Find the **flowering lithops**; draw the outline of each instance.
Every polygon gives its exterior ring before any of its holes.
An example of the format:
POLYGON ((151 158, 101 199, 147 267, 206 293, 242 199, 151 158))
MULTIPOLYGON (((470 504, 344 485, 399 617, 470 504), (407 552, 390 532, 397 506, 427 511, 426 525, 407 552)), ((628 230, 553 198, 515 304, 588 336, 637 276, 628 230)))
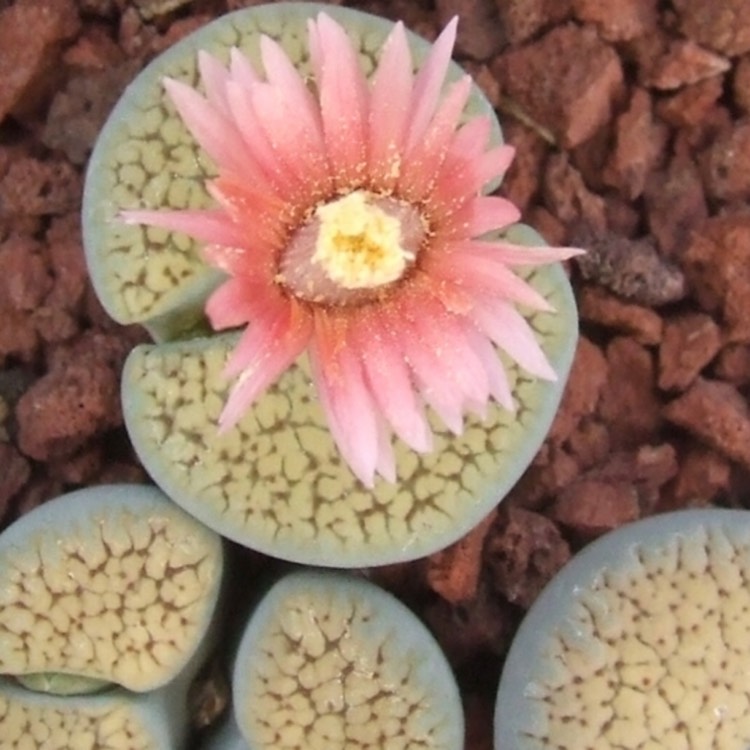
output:
POLYGON ((604 536, 573 559, 546 588, 527 615, 508 654, 497 698, 495 725, 496 748, 503 750, 610 750, 628 748, 647 750, 687 750, 691 748, 745 748, 750 746, 750 688, 746 677, 750 668, 750 515, 744 511, 713 510, 675 512, 636 523, 604 536))
MULTIPOLYGON (((345 750, 458 750, 463 747, 464 728, 460 697, 449 666, 429 632, 408 609, 389 594, 358 577, 330 572, 304 571, 288 575, 272 587, 255 610, 243 634, 233 669, 232 683, 234 719, 249 748, 256 750, 345 750)), ((220 750, 226 750, 236 741, 230 728, 220 750)))
POLYGON ((183 507, 221 534, 267 553, 301 562, 347 567, 415 558, 450 544, 477 523, 514 483, 537 449, 552 419, 571 360, 577 327, 572 295, 561 267, 544 265, 576 251, 546 248, 540 237, 525 229, 508 229, 519 214, 506 200, 480 193, 495 186, 511 159, 487 103, 458 68, 448 66, 456 27, 452 22, 432 48, 397 26, 358 12, 307 3, 283 3, 230 14, 200 30, 154 62, 129 89, 104 130, 89 168, 84 210, 87 256, 97 291, 114 318, 145 323, 161 342, 134 351, 122 379, 125 420, 139 456, 158 484, 183 507), (245 327, 242 333, 207 335, 207 319, 214 329, 245 327), (413 74, 410 47, 419 64, 413 74))

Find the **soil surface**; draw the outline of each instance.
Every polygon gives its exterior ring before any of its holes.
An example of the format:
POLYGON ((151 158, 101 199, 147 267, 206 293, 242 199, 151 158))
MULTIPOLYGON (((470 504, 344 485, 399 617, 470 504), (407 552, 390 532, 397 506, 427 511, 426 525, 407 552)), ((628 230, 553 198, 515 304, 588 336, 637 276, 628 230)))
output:
MULTIPOLYGON (((612 528, 670 509, 714 505, 747 508, 750 465, 750 156, 750 4, 745 0, 377 0, 339 3, 404 21, 411 29, 431 39, 454 14, 461 16, 456 58, 470 71, 500 112, 506 138, 519 152, 502 189, 551 243, 583 245, 591 251, 569 267, 581 314, 581 339, 563 403, 546 443, 520 482, 487 521, 454 547, 419 562, 376 570, 372 577, 410 604, 434 632, 455 669, 465 700, 470 750, 491 749, 491 714, 503 657, 521 617, 546 582, 583 545, 612 528)), ((80 236, 81 177, 95 137, 123 88, 149 60, 188 33, 226 11, 258 4, 233 0, 0 0, 0 529, 44 501, 72 489, 99 483, 148 481, 129 448, 119 406, 119 373, 125 354, 146 334, 113 324, 99 306, 87 278, 80 236)))

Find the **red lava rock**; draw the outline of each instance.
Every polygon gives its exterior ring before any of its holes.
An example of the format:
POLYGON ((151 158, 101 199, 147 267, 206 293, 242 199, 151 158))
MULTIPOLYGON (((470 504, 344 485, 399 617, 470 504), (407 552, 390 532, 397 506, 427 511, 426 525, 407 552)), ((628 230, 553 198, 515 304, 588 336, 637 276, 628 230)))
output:
POLYGON ((59 56, 63 43, 76 34, 80 24, 77 11, 73 0, 18 0, 13 4, 0 10, 0 82, 0 122, 12 111, 29 107, 42 93, 39 89, 47 89, 51 82, 50 74, 59 63, 59 56))
POLYGON ((90 334, 77 340, 72 346, 55 352, 49 372, 33 384, 20 399, 16 408, 19 431, 19 446, 26 455, 42 461, 70 456, 89 440, 122 423, 120 400, 119 375, 123 359, 127 352, 127 344, 121 339, 99 334, 90 334))
POLYGON ((80 174, 67 162, 50 159, 43 161, 28 157, 14 160, 0 183, 0 214, 41 216, 68 213, 80 207, 82 187, 80 174))
POLYGON ((456 49, 459 54, 478 60, 486 60, 499 51, 505 42, 505 38, 501 27, 498 22, 497 8, 492 0, 436 0, 436 7, 438 19, 441 27, 445 26, 452 17, 458 14, 462 19, 457 32, 456 49))
POLYGON ((565 19, 569 16, 571 8, 571 0, 495 0, 499 16, 500 26, 508 42, 512 45, 516 45, 531 38, 544 27, 551 23, 556 23, 565 19))
POLYGON ((659 508, 660 511, 689 507, 703 507, 709 505, 722 493, 729 489, 731 478, 731 466, 726 458, 712 449, 702 446, 693 446, 681 457, 678 474, 671 486, 669 494, 659 508))
POLYGON ((707 313, 720 313, 728 327, 728 337, 733 342, 750 342, 750 318, 747 313, 750 303, 750 216, 740 214, 710 218, 693 235, 691 244, 684 257, 683 267, 700 305, 707 313))
POLYGON ((750 114, 750 54, 740 60, 735 70, 733 82, 733 90, 734 102, 738 108, 746 114, 750 114))
POLYGON ((657 60, 648 80, 648 86, 662 90, 673 90, 722 74, 731 67, 730 61, 726 58, 703 48, 690 40, 677 39, 671 42, 665 54, 657 60))
POLYGON ((531 118, 550 130, 565 147, 572 148, 587 140, 610 119, 615 102, 621 94, 623 86, 623 72, 618 55, 611 47, 600 39, 592 27, 582 28, 570 24, 555 28, 538 41, 519 49, 509 51, 498 58, 491 68, 500 82, 503 93, 510 97, 531 118))
POLYGON ((661 318, 651 309, 621 300, 600 287, 588 285, 581 288, 578 300, 579 314, 582 320, 604 326, 632 336, 638 343, 649 345, 657 344, 661 341, 663 326, 661 318))
POLYGON ((560 490, 576 478, 580 472, 577 462, 568 452, 566 448, 559 447, 556 443, 547 441, 542 447, 530 465, 503 502, 507 506, 517 507, 532 510, 537 510, 543 505, 545 500, 556 495, 560 490))
POLYGON ((750 467, 750 413, 747 402, 730 383, 698 378, 684 394, 667 405, 663 411, 664 417, 671 422, 685 429, 697 438, 745 467, 750 467))
POLYGON ((710 0, 672 0, 678 14, 682 33, 687 37, 729 56, 740 55, 750 51, 750 4, 745 0, 723 0, 717 3, 710 0))
POLYGON ((619 295, 642 305, 656 306, 678 301, 686 294, 685 281, 681 270, 665 259, 659 254, 652 239, 648 237, 635 240, 610 233, 596 234, 581 227, 574 237, 574 244, 587 248, 587 253, 576 258, 576 263, 584 279, 598 283, 619 295))
POLYGON ((77 214, 70 214, 53 220, 46 235, 47 248, 54 280, 52 289, 45 299, 45 305, 53 309, 74 312, 78 311, 83 301, 88 281, 88 275, 85 257, 82 245, 80 220, 77 214))
POLYGON ((603 39, 611 42, 626 41, 642 35, 655 28, 658 20, 657 5, 657 0, 619 0, 613 3, 609 0, 573 0, 573 10, 576 18, 582 22, 596 24, 603 39))
POLYGON ((606 211, 606 218, 607 226, 613 234, 624 236, 630 239, 635 239, 640 232, 641 217, 639 211, 634 208, 632 203, 621 197, 615 194, 608 196, 605 207, 606 211))
POLYGON ((612 447, 616 449, 630 448, 650 440, 660 427, 662 420, 660 412, 661 405, 655 386, 655 368, 651 353, 631 338, 619 337, 612 340, 606 350, 609 376, 603 390, 599 405, 599 415, 608 426, 612 447))
POLYGON ((584 471, 604 461, 610 451, 609 433, 606 426, 594 417, 590 417, 582 420, 567 442, 567 446, 572 458, 580 469, 584 471))
POLYGON ((426 574, 429 587, 447 601, 456 604, 470 600, 476 595, 480 577, 482 552, 486 535, 495 518, 495 513, 493 512, 459 541, 447 548, 428 557, 426 574))
POLYGON ((11 357, 26 363, 32 362, 36 354, 38 345, 38 335, 33 321, 28 315, 9 308, 4 309, 0 305, 0 366, 5 365, 6 361, 11 357))
POLYGON ((485 544, 485 561, 494 589, 500 593, 510 602, 527 609, 549 581, 570 558, 570 548, 553 522, 544 516, 518 508, 508 508, 507 511, 501 510, 485 544))
POLYGON ((63 61, 68 65, 86 70, 103 70, 109 67, 118 65, 124 61, 123 52, 111 38, 106 28, 98 25, 91 25, 84 28, 82 33, 70 47, 64 52, 63 61))
POLYGON ((9 443, 0 441, 0 479, 0 525, 9 513, 11 500, 23 487, 29 479, 31 474, 31 468, 28 460, 9 443))
POLYGON ((540 136, 532 129, 511 119, 503 128, 504 141, 516 149, 513 161, 507 173, 504 177, 501 188, 503 194, 517 206, 523 214, 538 190, 548 146, 540 136))
POLYGON ((544 239, 549 245, 556 246, 568 245, 568 231, 566 226, 555 216, 543 207, 536 205, 528 213, 527 220, 544 239))
POLYGON ((667 127, 654 119, 650 94, 643 89, 635 88, 628 109, 617 118, 615 134, 616 141, 604 174, 605 183, 617 188, 624 196, 631 201, 640 196, 643 191, 648 174, 659 165, 669 133, 667 127))
POLYGON ((711 196, 724 201, 742 201, 750 199, 750 117, 745 117, 735 123, 733 127, 722 132, 710 148, 702 163, 707 193, 711 196))
POLYGON ((721 347, 721 333, 719 328, 709 315, 698 313, 691 313, 668 320, 664 328, 664 333, 659 352, 659 387, 665 390, 674 389, 683 390, 692 383, 702 370, 716 355, 721 347))
POLYGON ((52 285, 52 279, 38 243, 28 236, 13 235, 0 245, 0 308, 8 306, 19 312, 30 311, 38 307, 52 285))
POLYGON ((557 521, 574 530, 586 539, 595 537, 629 522, 637 520, 640 516, 640 510, 637 493, 633 483, 626 481, 612 481, 585 477, 578 480, 566 488, 554 504, 552 514, 557 521))
POLYGON ((644 196, 649 227, 664 256, 680 258, 687 250, 690 234, 708 218, 709 213, 701 179, 697 167, 689 156, 675 156, 666 170, 652 173, 647 180, 644 196))
POLYGON ((723 94, 723 78, 718 75, 695 84, 685 87, 676 94, 662 99, 658 102, 656 110, 660 118, 666 122, 676 127, 693 127, 703 122, 723 94))
POLYGON ((719 354, 715 368, 715 373, 718 378, 729 382, 735 385, 741 386, 750 383, 750 345, 744 344, 730 344, 723 349, 719 354))
POLYGON ((571 370, 561 402, 548 435, 548 441, 559 445, 565 442, 575 430, 582 419, 595 413, 601 393, 608 376, 608 368, 606 360, 600 349, 582 334, 579 338, 571 370))
POLYGON ((582 222, 597 232, 604 232, 606 228, 606 218, 605 203, 602 197, 590 191, 586 185, 580 172, 572 166, 566 154, 553 154, 547 161, 547 166, 542 185, 543 196, 546 207, 564 224, 571 225, 582 222))

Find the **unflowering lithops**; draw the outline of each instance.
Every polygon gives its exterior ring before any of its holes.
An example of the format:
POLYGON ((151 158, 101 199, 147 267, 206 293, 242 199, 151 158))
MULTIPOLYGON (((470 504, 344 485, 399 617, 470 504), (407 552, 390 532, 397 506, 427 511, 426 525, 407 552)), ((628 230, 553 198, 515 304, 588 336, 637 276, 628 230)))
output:
POLYGON ((350 10, 311 3, 281 3, 228 14, 179 43, 147 68, 124 95, 102 134, 89 167, 83 215, 87 258, 98 294, 116 320, 145 323, 159 341, 132 353, 123 377, 124 418, 136 450, 157 483, 184 508, 222 535, 272 555, 306 563, 350 567, 416 558, 452 543, 484 517, 517 479, 542 441, 558 403, 577 335, 575 307, 565 274, 556 262, 578 252, 568 248, 549 248, 528 228, 509 228, 520 214, 506 199, 481 193, 495 187, 512 158, 487 101, 450 60, 456 24, 452 21, 432 47, 389 22, 350 10), (240 331, 211 336, 210 329, 240 331))
MULTIPOLYGON (((232 684, 234 718, 250 750, 458 750, 463 747, 464 729, 460 698, 449 666, 431 635, 407 608, 387 593, 357 577, 329 572, 308 571, 290 574, 272 587, 254 612, 243 635, 234 666, 232 684)), ((228 728, 218 750, 237 747, 236 735, 228 728)))
POLYGON ((694 748, 750 748, 750 595, 750 515, 746 511, 708 510, 672 513, 635 523, 605 536, 576 556, 543 592, 526 617, 507 657, 497 698, 495 722, 496 747, 500 750, 688 750, 694 748))
POLYGON ((215 611, 222 576, 223 556, 221 539, 150 486, 101 486, 71 493, 45 504, 18 520, 0 536, 0 675, 13 676, 32 689, 56 693, 89 692, 114 683, 137 693, 157 689, 181 673, 205 639, 215 611))

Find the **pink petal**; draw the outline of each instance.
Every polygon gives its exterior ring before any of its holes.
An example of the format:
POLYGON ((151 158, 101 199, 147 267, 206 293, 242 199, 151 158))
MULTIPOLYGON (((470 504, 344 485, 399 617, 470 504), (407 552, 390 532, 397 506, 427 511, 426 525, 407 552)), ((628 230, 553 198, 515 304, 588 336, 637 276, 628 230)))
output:
POLYGON ((226 93, 226 86, 230 78, 230 73, 218 59, 204 50, 198 50, 198 68, 208 101, 212 106, 217 108, 225 118, 230 116, 226 93))
POLYGON ((382 438, 378 410, 366 385, 361 365, 347 344, 345 326, 341 321, 330 321, 328 313, 322 312, 315 316, 315 335, 310 354, 313 378, 334 439, 344 459, 357 478, 367 487, 374 486, 374 476, 378 466, 384 464, 384 458, 380 456, 382 438))
POLYGON ((366 160, 368 94, 366 81, 360 65, 359 58, 343 28, 322 12, 317 19, 317 31, 320 48, 320 75, 317 80, 327 152, 331 168, 338 184, 344 188, 363 179, 366 160))
POLYGON ((128 210, 120 213, 119 218, 126 224, 144 224, 186 234, 202 242, 222 244, 235 246, 244 244, 247 235, 239 228, 223 210, 209 209, 207 210, 128 210))
POLYGON ((567 247, 531 246, 513 244, 499 240, 495 241, 470 240, 449 244, 445 252, 454 253, 465 258, 469 257, 511 266, 527 266, 532 267, 566 260, 584 253, 582 249, 567 247))
POLYGON ((378 406, 398 437, 418 453, 432 450, 432 433, 421 404, 416 394, 402 353, 396 347, 393 337, 383 319, 377 312, 373 312, 352 326, 352 342, 359 352, 368 386, 378 406))
POLYGON ((246 89, 251 89, 253 85, 261 81, 260 77, 250 61, 237 47, 232 47, 230 51, 230 73, 232 80, 239 84, 246 89))
POLYGON ((399 171, 402 147, 407 121, 413 81, 411 54, 402 22, 397 22, 383 46, 379 63, 373 76, 370 97, 368 158, 369 170, 375 183, 385 190, 393 188, 399 171))
POLYGON ((432 47, 428 56, 417 75, 414 85, 406 144, 407 150, 413 148, 423 136, 436 108, 451 57, 455 40, 458 18, 456 15, 449 23, 440 35, 432 47))
POLYGON ((478 300, 476 306, 470 317, 481 330, 523 368, 533 375, 551 381, 557 380, 557 376, 537 341, 529 324, 510 303, 488 296, 478 300))
POLYGON ((501 263, 483 258, 445 254, 440 256, 432 256, 428 259, 430 267, 429 272, 436 277, 465 288, 473 294, 487 294, 541 311, 552 311, 552 307, 544 297, 526 282, 501 263))
POLYGON ((257 179, 261 177, 256 164, 251 158, 243 140, 231 121, 226 118, 193 88, 179 81, 165 78, 164 85, 168 93, 186 126, 202 147, 221 169, 245 175, 250 179, 257 179))
POLYGON ((471 90, 472 82, 470 76, 465 76, 450 88, 431 121, 422 139, 408 151, 403 163, 402 174, 398 182, 399 193, 412 202, 422 202, 434 186, 436 174, 441 168, 451 141, 471 90))
POLYGON ((491 181, 501 177, 506 173, 512 162, 515 155, 515 150, 511 145, 503 144, 484 153, 477 161, 475 169, 475 176, 478 191, 491 181))
MULTIPOLYGON (((232 388, 219 420, 220 432, 229 429, 241 419, 254 402, 283 372, 289 368, 310 342, 311 328, 309 317, 298 316, 293 313, 267 321, 267 326, 255 321, 246 331, 237 347, 242 349, 242 359, 246 362, 239 378, 232 388)), ((240 359, 235 350, 227 365, 225 375, 235 370, 229 366, 240 359)))
POLYGON ((256 293, 257 283, 242 277, 232 277, 221 284, 209 297, 205 306, 205 311, 214 330, 222 330, 239 326, 251 320, 258 306, 251 301, 256 293))
POLYGON ((465 204, 455 212, 446 215, 440 226, 440 232, 443 237, 461 239, 480 236, 488 232, 501 229, 519 221, 520 217, 520 212, 517 207, 508 200, 498 196, 478 196, 465 204))
POLYGON ((506 371, 498 354, 488 338, 476 328, 473 324, 467 323, 465 327, 465 333, 468 342, 482 363, 487 374, 491 396, 502 406, 509 411, 514 412, 516 408, 512 395, 506 371))

